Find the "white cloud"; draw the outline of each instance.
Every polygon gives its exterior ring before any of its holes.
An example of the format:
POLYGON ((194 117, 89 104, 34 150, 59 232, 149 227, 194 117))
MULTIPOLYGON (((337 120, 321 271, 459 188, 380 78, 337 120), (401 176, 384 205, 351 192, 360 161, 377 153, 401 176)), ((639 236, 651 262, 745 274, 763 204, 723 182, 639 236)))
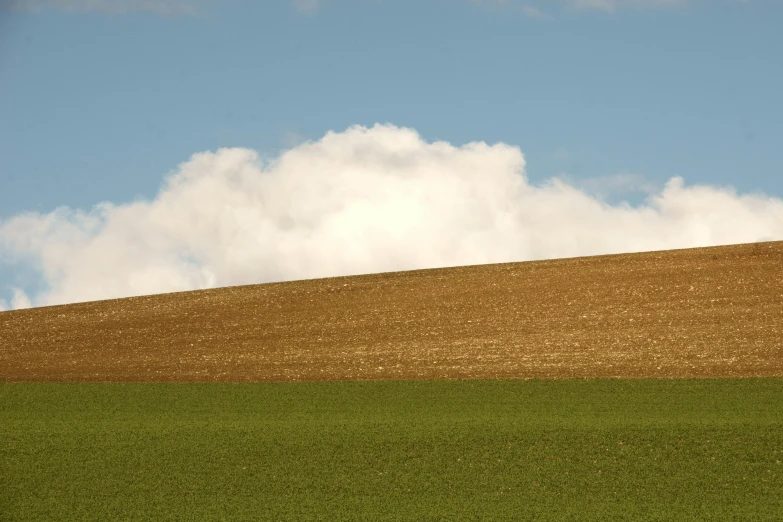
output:
MULTIPOLYGON (((688 186, 675 177, 638 207, 607 204, 581 189, 557 178, 537 187, 526 180, 522 151, 506 144, 471 143, 458 147, 445 142, 426 143, 414 130, 379 124, 373 128, 353 127, 343 132, 330 132, 320 140, 297 145, 276 158, 264 161, 252 150, 237 148, 195 154, 170 175, 154 200, 119 204, 104 203, 89 211, 61 208, 47 214, 27 213, 0 223, 0 256, 37 267, 48 289, 32 297, 35 306, 231 285, 422 268, 700 246, 783 239, 783 199, 736 193, 731 189, 706 186, 688 186)), ((26 304, 17 294, 11 306, 26 304)))
POLYGON ((0 312, 10 310, 23 309, 32 307, 32 304, 29 298, 23 290, 16 288, 13 291, 12 298, 10 304, 4 299, 0 299, 0 312))
POLYGON ((90 11, 108 14, 121 14, 131 12, 145 11, 163 15, 195 15, 201 12, 202 4, 211 0, 5 0, 12 11, 38 12, 47 9, 57 9, 69 11, 90 11))
POLYGON ((30 308, 32 305, 31 301, 27 295, 20 289, 16 288, 13 293, 13 296, 11 301, 11 305, 13 309, 19 309, 30 308))

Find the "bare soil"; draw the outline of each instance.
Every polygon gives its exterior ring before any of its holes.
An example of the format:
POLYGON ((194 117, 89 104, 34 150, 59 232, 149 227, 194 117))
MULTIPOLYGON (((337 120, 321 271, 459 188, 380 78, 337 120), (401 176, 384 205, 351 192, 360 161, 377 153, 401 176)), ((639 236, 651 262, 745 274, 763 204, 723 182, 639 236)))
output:
POLYGON ((330 380, 619 377, 710 377, 783 376, 783 241, 732 246, 413 271, 235 287, 75 304, 0 313, 0 381, 115 381, 218 382, 330 380))

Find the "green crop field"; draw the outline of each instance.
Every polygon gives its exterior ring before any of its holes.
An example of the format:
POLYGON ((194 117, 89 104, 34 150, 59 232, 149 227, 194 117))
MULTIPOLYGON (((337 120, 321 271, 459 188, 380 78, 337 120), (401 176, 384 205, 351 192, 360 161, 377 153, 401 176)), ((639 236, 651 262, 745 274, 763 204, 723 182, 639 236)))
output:
POLYGON ((530 520, 782 520, 783 508, 783 378, 725 380, 399 381, 253 384, 0 384, 0 520, 530 520))

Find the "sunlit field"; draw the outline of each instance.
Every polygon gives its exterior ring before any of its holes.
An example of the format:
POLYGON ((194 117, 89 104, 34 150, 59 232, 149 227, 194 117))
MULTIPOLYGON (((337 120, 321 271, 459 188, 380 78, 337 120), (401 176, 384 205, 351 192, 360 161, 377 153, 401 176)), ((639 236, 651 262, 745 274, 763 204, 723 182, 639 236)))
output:
POLYGON ((0 384, 0 520, 410 520, 781 520, 783 511, 783 378, 710 380, 606 380, 404 381, 237 384, 0 384))

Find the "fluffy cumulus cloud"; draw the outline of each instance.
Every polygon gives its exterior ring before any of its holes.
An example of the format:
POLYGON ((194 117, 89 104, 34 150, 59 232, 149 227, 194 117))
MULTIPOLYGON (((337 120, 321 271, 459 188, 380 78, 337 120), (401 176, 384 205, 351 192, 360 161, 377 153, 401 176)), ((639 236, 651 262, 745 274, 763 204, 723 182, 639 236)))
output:
POLYGON ((4 306, 17 308, 232 285, 400 270, 689 247, 783 239, 783 200, 708 186, 689 186, 675 177, 639 206, 609 204, 585 190, 558 178, 536 186, 526 180, 524 154, 515 146, 475 142, 460 146, 423 140, 414 130, 378 124, 372 128, 356 127, 326 134, 322 139, 297 145, 275 158, 264 159, 251 149, 235 148, 195 154, 167 177, 155 199, 122 204, 104 203, 88 211, 60 208, 48 214, 26 213, 0 223, 0 259, 39 268, 45 290, 29 298, 18 290, 4 306))

